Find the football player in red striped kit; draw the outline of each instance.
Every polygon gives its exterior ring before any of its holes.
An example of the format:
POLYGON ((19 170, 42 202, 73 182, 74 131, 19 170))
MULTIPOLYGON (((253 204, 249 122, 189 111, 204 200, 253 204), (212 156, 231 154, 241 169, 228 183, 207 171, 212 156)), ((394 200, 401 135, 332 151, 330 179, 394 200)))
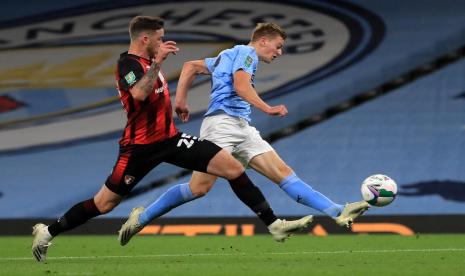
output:
MULTIPOLYGON (((164 22, 160 17, 138 16, 131 20, 129 27, 131 41, 128 52, 123 53, 118 61, 116 73, 117 86, 122 104, 127 113, 127 123, 120 141, 119 155, 112 172, 104 184, 94 197, 76 204, 49 226, 38 222, 33 228, 33 238, 32 252, 37 261, 46 261, 47 248, 51 245, 50 241, 60 233, 76 228, 92 218, 109 212, 119 204, 122 200, 146 174, 162 162, 166 162, 177 166, 218 176, 227 179, 236 195, 249 207, 254 211, 267 226, 274 225, 272 233, 275 239, 284 239, 292 233, 305 227, 311 222, 313 216, 307 216, 295 221, 278 220, 260 190, 253 184, 245 173, 242 164, 226 151, 206 140, 200 140, 194 136, 179 132, 174 124, 167 82, 159 68, 170 54, 175 54, 179 50, 174 41, 163 42, 164 32, 164 22)), ((187 185, 177 185, 175 190, 168 191, 174 194, 178 194, 187 200, 192 200, 200 196, 187 185)))

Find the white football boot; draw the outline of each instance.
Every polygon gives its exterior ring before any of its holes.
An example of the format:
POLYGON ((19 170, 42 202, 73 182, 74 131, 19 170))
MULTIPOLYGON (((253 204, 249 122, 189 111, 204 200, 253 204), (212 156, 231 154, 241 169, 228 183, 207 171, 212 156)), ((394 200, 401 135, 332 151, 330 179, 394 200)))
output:
POLYGON ((347 203, 344 207, 340 215, 334 219, 337 224, 341 226, 345 226, 349 228, 351 227, 354 220, 356 218, 361 215, 370 208, 370 206, 367 202, 363 201, 358 201, 360 202, 347 203))
POLYGON ((119 231, 118 240, 121 246, 123 246, 127 244, 130 240, 130 239, 144 228, 144 226, 139 224, 139 215, 145 210, 144 207, 137 207, 132 209, 132 211, 129 216, 128 220, 124 223, 119 231))
POLYGON ((268 230, 272 235, 274 240, 278 242, 284 242, 290 235, 307 227, 313 220, 313 216, 309 215, 297 220, 289 221, 282 219, 278 219, 268 226, 268 230))
POLYGON ((48 231, 47 227, 45 224, 39 223, 33 226, 33 231, 32 235, 34 236, 32 246, 32 253, 36 260, 40 262, 45 262, 46 260, 46 256, 48 247, 52 244, 50 242, 53 238, 48 231))

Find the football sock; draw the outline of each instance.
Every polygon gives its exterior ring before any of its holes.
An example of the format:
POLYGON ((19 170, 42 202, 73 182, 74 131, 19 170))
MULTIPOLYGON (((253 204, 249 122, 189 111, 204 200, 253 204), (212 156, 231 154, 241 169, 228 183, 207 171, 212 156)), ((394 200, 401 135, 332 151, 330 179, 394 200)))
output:
POLYGON ((139 218, 139 222, 141 225, 145 225, 155 218, 160 216, 168 212, 172 209, 178 206, 198 198, 193 195, 189 186, 189 183, 184 183, 173 186, 164 193, 153 203, 149 206, 140 214, 139 218))
POLYGON ((244 172, 244 173, 237 178, 233 180, 229 180, 230 185, 232 189, 238 198, 252 210, 265 224, 267 226, 274 222, 277 218, 260 190, 255 186, 244 172))
POLYGON ((304 182, 297 176, 293 173, 281 181, 279 187, 283 190, 293 199, 299 203, 315 209, 328 215, 334 218, 335 217, 339 216, 342 211, 343 206, 335 203, 319 192, 314 190, 312 187, 304 182))
POLYGON ((62 232, 73 229, 85 223, 90 219, 95 217, 101 214, 101 213, 96 206, 93 198, 86 200, 81 202, 75 205, 71 208, 61 217, 56 221, 49 226, 48 227, 48 231, 52 236, 56 236, 62 232))

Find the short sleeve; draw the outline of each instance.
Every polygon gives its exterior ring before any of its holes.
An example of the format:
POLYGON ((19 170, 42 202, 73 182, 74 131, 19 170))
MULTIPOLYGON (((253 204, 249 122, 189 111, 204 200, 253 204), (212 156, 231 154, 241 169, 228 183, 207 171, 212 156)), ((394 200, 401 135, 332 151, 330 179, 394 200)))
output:
POLYGON ((118 66, 119 77, 119 81, 118 86, 119 84, 120 89, 128 91, 135 84, 143 77, 144 73, 142 66, 137 60, 130 58, 126 58, 119 61, 118 66))
POLYGON ((254 74, 258 61, 256 57, 256 56, 251 49, 247 47, 242 47, 244 48, 239 48, 238 52, 234 60, 233 65, 233 73, 234 73, 239 70, 242 70, 246 72, 252 76, 254 74))
POLYGON ((217 58, 218 58, 220 57, 216 57, 212 58, 205 58, 205 62, 209 72, 212 73, 214 71, 215 65, 217 58))

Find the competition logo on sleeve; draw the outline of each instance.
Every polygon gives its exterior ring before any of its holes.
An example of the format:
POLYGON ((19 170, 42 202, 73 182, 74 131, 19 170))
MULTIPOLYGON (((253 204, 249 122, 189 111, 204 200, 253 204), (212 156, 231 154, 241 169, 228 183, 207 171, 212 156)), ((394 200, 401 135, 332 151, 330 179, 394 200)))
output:
POLYGON ((252 57, 248 56, 247 57, 244 64, 246 68, 249 68, 251 65, 253 61, 252 57))
POLYGON ((133 72, 133 71, 129 72, 125 77, 125 79, 129 86, 130 86, 136 82, 136 77, 134 73, 133 72))

